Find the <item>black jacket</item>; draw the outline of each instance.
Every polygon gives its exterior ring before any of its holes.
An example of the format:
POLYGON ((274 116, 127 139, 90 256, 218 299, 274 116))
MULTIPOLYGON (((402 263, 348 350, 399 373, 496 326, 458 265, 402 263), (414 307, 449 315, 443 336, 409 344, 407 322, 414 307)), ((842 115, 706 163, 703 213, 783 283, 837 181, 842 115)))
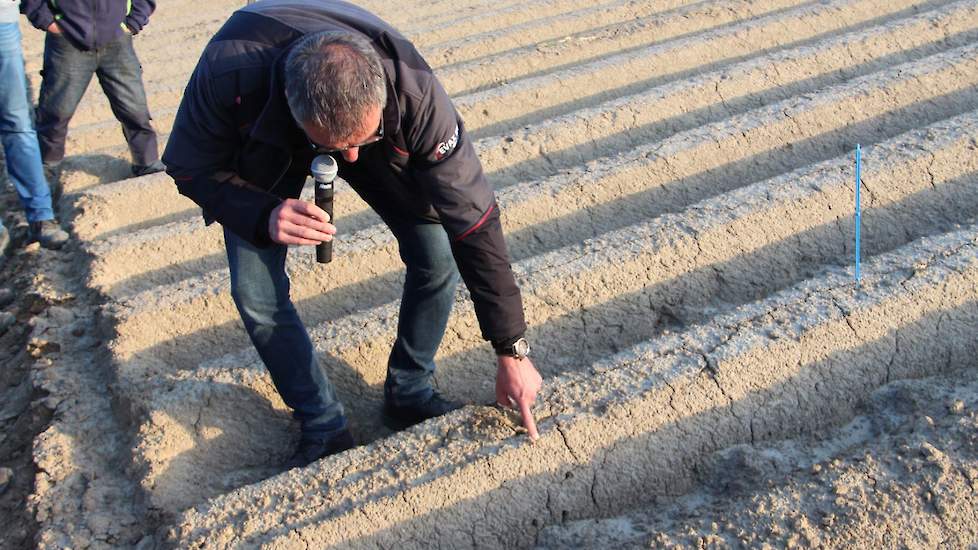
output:
POLYGON ((484 338, 496 342, 508 340, 525 332, 521 298, 512 273, 499 219, 499 210, 470 139, 450 99, 421 56, 409 41, 380 19, 358 7, 336 0, 267 0, 235 12, 207 45, 186 89, 162 160, 182 193, 201 205, 206 222, 216 221, 257 246, 268 245, 267 225, 270 212, 285 198, 298 198, 314 154, 306 137, 291 116, 282 87, 282 61, 293 43, 305 34, 326 30, 346 30, 364 34, 373 42, 381 58, 388 82, 388 101, 383 113, 385 133, 383 141, 360 150, 360 159, 351 165, 338 158, 340 174, 376 209, 390 208, 441 222, 448 233, 459 270, 471 294, 484 338), (238 175, 247 185, 229 183, 230 174, 238 175))
POLYGON ((95 49, 115 40, 127 30, 133 34, 138 33, 147 23, 156 6, 156 0, 22 0, 20 9, 35 27, 45 30, 55 21, 69 40, 76 46, 84 50, 95 49))

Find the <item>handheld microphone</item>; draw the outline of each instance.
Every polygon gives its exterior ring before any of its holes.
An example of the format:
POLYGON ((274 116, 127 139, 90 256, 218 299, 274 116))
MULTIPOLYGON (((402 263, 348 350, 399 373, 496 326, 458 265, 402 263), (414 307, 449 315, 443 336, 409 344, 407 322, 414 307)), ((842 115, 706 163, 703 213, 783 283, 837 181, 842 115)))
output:
MULTIPOLYGON (((312 160, 311 169, 315 184, 315 204, 329 214, 329 222, 335 225, 333 204, 334 192, 333 182, 338 172, 337 162, 330 155, 319 155, 312 160)), ((316 247, 316 255, 318 263, 329 263, 332 259, 332 241, 319 243, 316 247)))

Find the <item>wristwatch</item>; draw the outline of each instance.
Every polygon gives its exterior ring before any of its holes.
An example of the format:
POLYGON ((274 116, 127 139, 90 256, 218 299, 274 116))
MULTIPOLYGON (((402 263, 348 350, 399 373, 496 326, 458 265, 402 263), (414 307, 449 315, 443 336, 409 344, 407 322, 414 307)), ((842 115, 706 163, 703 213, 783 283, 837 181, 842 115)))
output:
POLYGON ((517 359, 522 359, 528 356, 531 347, 525 337, 519 337, 519 338, 510 343, 495 348, 495 350, 497 355, 513 357, 517 359))

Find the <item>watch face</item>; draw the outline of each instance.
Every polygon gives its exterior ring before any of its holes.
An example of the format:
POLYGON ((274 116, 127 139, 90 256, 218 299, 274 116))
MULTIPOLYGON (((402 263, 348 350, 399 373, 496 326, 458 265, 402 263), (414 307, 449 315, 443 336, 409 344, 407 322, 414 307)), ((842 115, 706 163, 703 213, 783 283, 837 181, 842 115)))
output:
POLYGON ((515 353, 518 357, 524 357, 528 355, 529 351, 529 345, 528 341, 524 338, 519 338, 513 345, 513 349, 515 353))

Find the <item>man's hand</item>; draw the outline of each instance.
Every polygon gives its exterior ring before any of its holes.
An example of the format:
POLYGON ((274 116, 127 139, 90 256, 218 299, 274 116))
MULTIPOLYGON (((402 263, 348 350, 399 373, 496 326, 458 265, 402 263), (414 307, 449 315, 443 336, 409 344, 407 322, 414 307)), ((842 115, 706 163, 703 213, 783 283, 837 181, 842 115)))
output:
POLYGON ((292 245, 317 245, 323 242, 331 241, 336 231, 335 226, 329 223, 329 215, 323 210, 312 203, 294 199, 286 199, 271 212, 268 223, 269 236, 271 240, 279 244, 292 245))
POLYGON ((52 22, 47 28, 47 32, 49 32, 55 34, 61 34, 61 31, 62 32, 60 28, 57 24, 57 22, 52 22))
POLYGON ((518 409, 521 414, 524 425, 532 442, 538 438, 538 431, 531 410, 537 395, 542 386, 542 378, 528 358, 518 359, 511 356, 497 356, 496 400, 498 405, 518 409))

